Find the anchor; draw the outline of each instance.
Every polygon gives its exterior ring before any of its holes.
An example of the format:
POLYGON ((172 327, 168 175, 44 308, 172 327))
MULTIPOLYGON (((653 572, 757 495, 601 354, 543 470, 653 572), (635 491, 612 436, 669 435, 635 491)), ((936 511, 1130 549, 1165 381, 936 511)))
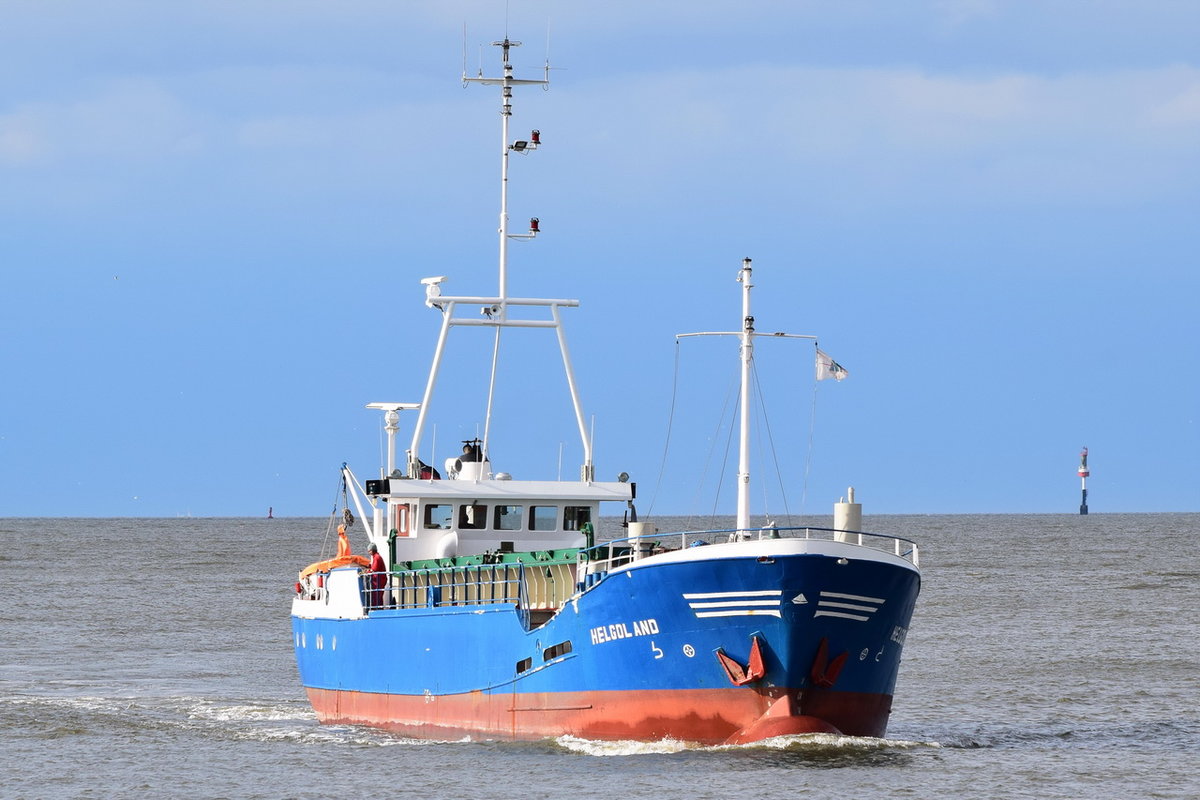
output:
MULTIPOLYGON (((781 736, 821 733, 840 735, 841 731, 827 720, 802 712, 803 690, 799 695, 789 690, 780 691, 761 684, 752 688, 763 698, 765 704, 762 715, 741 729, 733 732, 726 740, 726 744, 734 745, 745 744, 781 736)), ((719 648, 714 653, 732 683, 740 687, 762 679, 766 673, 763 657, 764 640, 757 633, 753 634, 748 664, 744 666, 719 648)), ((823 638, 810 672, 813 682, 827 689, 835 683, 848 655, 844 652, 830 663, 828 659, 828 644, 823 638)))
POLYGON ((718 648, 714 651, 717 658, 731 682, 736 686, 744 686, 765 676, 766 672, 761 649, 761 640, 759 634, 753 634, 748 664, 744 667, 737 661, 724 652, 724 648, 718 648))
POLYGON ((810 670, 810 679, 813 686, 821 688, 829 688, 833 687, 850 653, 846 651, 835 657, 831 663, 828 659, 828 640, 824 636, 819 643, 817 652, 810 670))

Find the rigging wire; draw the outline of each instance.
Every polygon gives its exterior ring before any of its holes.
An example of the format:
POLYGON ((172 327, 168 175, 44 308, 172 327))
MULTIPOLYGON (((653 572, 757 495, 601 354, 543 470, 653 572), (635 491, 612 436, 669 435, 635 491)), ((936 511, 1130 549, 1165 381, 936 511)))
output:
MULTIPOLYGON (((712 464, 716 444, 732 399, 737 397, 738 378, 736 374, 726 394, 723 407, 718 420, 717 428, 710 440, 710 445, 701 475, 696 487, 696 492, 689 507, 693 509, 699 509, 699 502, 709 468, 712 464)), ((718 481, 715 493, 718 498, 724 478, 724 462, 718 473, 718 481)), ((734 412, 732 416, 736 417, 736 400, 734 400, 734 412)), ((730 431, 732 437, 733 426, 731 420, 730 431)), ((692 527, 690 518, 687 527, 692 527)))
POLYGON ((338 511, 338 499, 339 495, 345 492, 346 485, 344 472, 340 472, 340 479, 337 490, 335 488, 335 495, 332 506, 320 552, 323 554, 328 552, 326 548, 330 541, 338 511))
MULTIPOLYGON (((774 442, 770 421, 765 402, 765 394, 762 389, 756 364, 751 367, 759 403, 762 425, 766 430, 768 442, 776 477, 779 485, 786 523, 791 525, 791 516, 783 474, 778 457, 778 452, 774 442)), ((766 483, 763 480, 764 508, 764 514, 768 506, 766 483)), ((756 431, 760 430, 756 424, 756 431)))
MULTIPOLYGON (((805 465, 802 486, 802 493, 800 515, 805 514, 809 476, 812 461, 815 426, 818 381, 814 379, 810 419, 810 425, 805 465)), ((814 347, 819 349, 819 344, 814 339, 814 347)))
POLYGON ((680 357, 680 340, 676 337, 675 344, 675 349, 671 398, 668 419, 667 430, 659 472, 647 513, 648 517, 652 515, 654 506, 657 499, 665 472, 672 430, 677 394, 680 357))
MULTIPOLYGON (((768 446, 780 491, 784 514, 787 524, 792 524, 792 512, 767 409, 756 362, 751 367, 762 422, 756 416, 755 429, 759 445, 758 451, 762 451, 762 429, 765 428, 768 446)), ((677 404, 681 354, 680 341, 676 338, 671 397, 666 437, 658 476, 648 513, 652 513, 664 478, 677 404)), ((688 507, 697 509, 709 469, 713 463, 713 454, 728 412, 731 398, 734 398, 733 417, 736 418, 740 404, 736 379, 733 387, 726 395, 724 403, 692 500, 688 507)), ((806 507, 808 483, 814 447, 816 408, 816 382, 814 388, 802 485, 801 505, 797 516, 802 516, 806 507)), ((731 422, 726 439, 726 445, 710 518, 715 526, 716 509, 728 464, 734 426, 731 422)), ((764 514, 769 506, 769 499, 765 483, 763 482, 764 514)), ((685 527, 693 526, 690 516, 685 527)))
POLYGON ((728 474, 729 458, 735 426, 732 421, 738 414, 740 407, 740 392, 737 400, 735 400, 724 453, 719 473, 720 477, 713 495, 713 508, 710 517, 710 527, 716 528, 716 510, 724 480, 724 476, 728 474))
POLYGON ((785 517, 789 525, 792 524, 792 516, 783 471, 780 466, 778 456, 778 450, 775 446, 773 438, 773 431, 771 430, 769 421, 764 408, 764 416, 768 429, 768 436, 771 443, 771 450, 777 476, 780 486, 781 498, 784 508, 785 517))
MULTIPOLYGON (((482 452, 484 457, 488 457, 491 422, 495 393, 499 353, 501 341, 501 326, 497 325, 495 331, 487 404, 484 431, 482 442, 482 452)), ((476 438, 478 438, 478 423, 477 423, 476 438)))
MULTIPOLYGON (((750 362, 750 374, 754 382, 754 395, 758 402, 758 413, 754 415, 754 427, 755 447, 754 452, 755 462, 762 464, 762 432, 763 424, 767 418, 767 408, 763 401, 762 392, 762 384, 758 383, 758 360, 750 362)), ((770 520, 770 499, 767 492, 767 481, 758 481, 758 486, 762 487, 762 512, 764 517, 770 520)), ((755 475, 758 471, 754 464, 750 466, 750 474, 755 475)), ((778 468, 778 461, 775 466, 778 468)))

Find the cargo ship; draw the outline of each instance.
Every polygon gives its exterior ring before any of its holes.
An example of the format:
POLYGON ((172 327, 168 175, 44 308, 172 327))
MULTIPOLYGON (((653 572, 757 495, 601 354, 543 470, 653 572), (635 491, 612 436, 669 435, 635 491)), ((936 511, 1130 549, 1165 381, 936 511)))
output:
POLYGON ((748 422, 754 343, 759 334, 751 313, 752 265, 746 258, 737 272, 742 310, 734 330, 706 334, 738 338, 742 382, 737 516, 730 529, 665 532, 636 516, 636 484, 623 473, 614 482, 596 481, 589 432, 562 323, 562 313, 578 301, 510 296, 507 285, 509 240, 536 238, 539 222, 512 233, 508 219, 509 158, 541 147, 540 132, 515 140, 510 134, 514 88, 548 85, 549 69, 538 79, 514 78, 510 51, 520 43, 504 38, 499 77, 464 76, 464 83, 499 87, 501 98, 501 199, 498 291, 487 295, 446 294, 444 276, 424 278, 425 305, 441 315, 441 326, 423 394, 418 402, 373 402, 387 436, 386 465, 365 482, 342 464, 343 510, 331 518, 354 544, 299 571, 291 613, 299 678, 321 723, 373 726, 415 738, 535 739, 567 735, 598 740, 675 740, 705 744, 744 744, 774 737, 819 733, 880 737, 886 733, 903 647, 920 586, 918 547, 905 537, 864 532, 854 515, 827 528, 751 525, 748 422), (542 329, 557 336, 584 460, 577 480, 525 480, 494 468, 489 443, 501 334, 512 328, 542 329), (422 461, 424 435, 449 333, 467 325, 494 331, 484 430, 438 468, 422 461), (408 448, 397 458, 401 416, 414 417, 408 448), (614 539, 597 534, 601 516, 623 519, 614 539))

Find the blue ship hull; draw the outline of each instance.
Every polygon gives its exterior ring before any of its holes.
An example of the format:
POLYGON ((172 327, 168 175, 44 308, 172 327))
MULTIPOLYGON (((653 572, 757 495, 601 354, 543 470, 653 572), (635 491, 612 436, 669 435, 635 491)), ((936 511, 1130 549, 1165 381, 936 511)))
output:
POLYGON ((673 738, 705 742, 733 741, 765 717, 803 719, 789 727, 876 736, 884 735, 906 634, 921 581, 916 569, 899 558, 846 558, 841 551, 864 549, 824 542, 830 552, 787 552, 796 548, 776 546, 772 555, 759 543, 701 548, 713 554, 684 553, 673 558, 647 559, 613 571, 565 603, 550 620, 528 630, 529 615, 517 602, 373 610, 357 619, 292 618, 301 680, 323 721, 371 724, 419 736, 473 734, 489 737, 526 738, 570 734, 598 738, 673 738))

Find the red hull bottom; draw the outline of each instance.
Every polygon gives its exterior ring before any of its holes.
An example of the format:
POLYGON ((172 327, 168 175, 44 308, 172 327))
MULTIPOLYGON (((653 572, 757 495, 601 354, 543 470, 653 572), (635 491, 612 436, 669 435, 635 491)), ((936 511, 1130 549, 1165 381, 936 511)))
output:
POLYGON ((819 732, 881 737, 885 734, 892 696, 816 690, 792 691, 778 688, 760 692, 743 689, 679 690, 623 692, 600 691, 523 694, 395 695, 308 688, 309 699, 321 723, 366 725, 416 738, 441 739, 465 736, 525 740, 570 735, 588 739, 653 741, 668 738, 705 744, 743 744, 777 736, 819 732))

